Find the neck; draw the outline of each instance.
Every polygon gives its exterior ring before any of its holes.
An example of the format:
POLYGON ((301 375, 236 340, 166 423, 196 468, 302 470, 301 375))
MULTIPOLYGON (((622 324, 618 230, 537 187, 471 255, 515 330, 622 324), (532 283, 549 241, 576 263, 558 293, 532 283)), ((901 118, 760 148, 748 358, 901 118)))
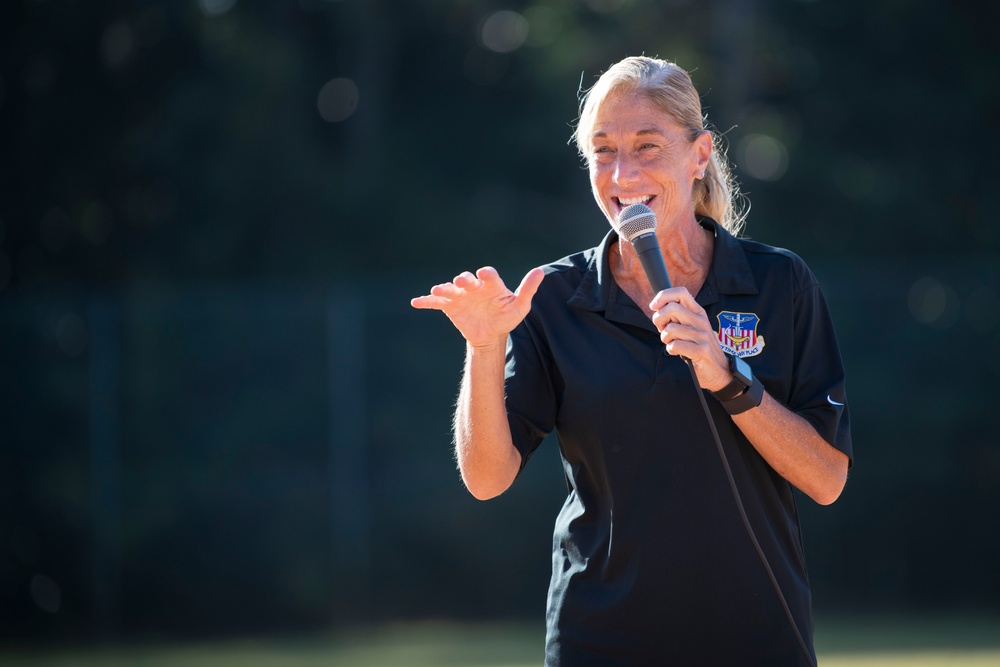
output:
MULTIPOLYGON (((701 227, 693 215, 674 224, 658 226, 657 237, 673 287, 684 287, 695 297, 706 279, 715 242, 710 232, 701 227)), ((612 250, 610 260, 611 271, 617 283, 649 316, 653 313, 647 308, 654 295, 637 256, 631 244, 620 239, 612 250)))

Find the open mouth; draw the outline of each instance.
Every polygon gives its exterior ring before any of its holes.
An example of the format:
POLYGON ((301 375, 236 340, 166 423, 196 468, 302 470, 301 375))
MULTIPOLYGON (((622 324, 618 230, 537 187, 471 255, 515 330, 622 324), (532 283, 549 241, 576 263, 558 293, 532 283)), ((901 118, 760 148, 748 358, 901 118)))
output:
POLYGON ((642 196, 628 197, 612 197, 613 200, 617 207, 619 213, 629 206, 640 203, 647 205, 654 199, 654 195, 640 195, 642 196))

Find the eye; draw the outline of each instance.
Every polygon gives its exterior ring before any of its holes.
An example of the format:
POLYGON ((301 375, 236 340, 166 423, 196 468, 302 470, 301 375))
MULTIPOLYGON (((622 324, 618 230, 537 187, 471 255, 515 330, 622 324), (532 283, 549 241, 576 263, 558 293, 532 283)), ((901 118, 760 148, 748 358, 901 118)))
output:
POLYGON ((613 158, 615 151, 611 146, 597 146, 592 149, 591 160, 595 162, 605 163, 613 158))

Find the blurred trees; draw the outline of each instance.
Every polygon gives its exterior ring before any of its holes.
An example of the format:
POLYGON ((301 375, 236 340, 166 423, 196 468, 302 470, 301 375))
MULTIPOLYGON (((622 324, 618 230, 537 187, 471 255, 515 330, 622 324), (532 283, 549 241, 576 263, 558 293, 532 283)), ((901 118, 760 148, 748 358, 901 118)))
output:
MULTIPOLYGON (((834 602, 998 604, 996 513, 1000 446, 989 421, 1000 315, 1000 228, 993 188, 1000 131, 1000 61, 997 10, 982 3, 800 0, 541 0, 537 2, 326 0, 211 0, 84 3, 79 0, 17 0, 0 5, 0 298, 5 439, 1 441, 0 584, 18 603, 1 620, 7 636, 39 627, 68 632, 86 625, 91 549, 93 398, 100 300, 117 313, 119 439, 125 476, 123 544, 138 564, 179 557, 184 575, 123 603, 153 608, 176 595, 198 596, 262 586, 231 630, 273 603, 289 623, 327 618, 351 573, 329 574, 317 551, 330 547, 326 472, 330 378, 326 346, 339 316, 328 313, 330 284, 358 294, 365 357, 373 563, 391 573, 385 589, 369 584, 367 608, 374 615, 466 613, 470 602, 440 592, 454 574, 485 578, 472 586, 490 601, 524 587, 503 614, 542 608, 547 539, 509 547, 543 552, 530 584, 504 579, 504 549, 524 512, 514 496, 490 506, 465 505, 447 454, 447 415, 461 347, 448 329, 407 311, 406 298, 457 272, 490 262, 508 275, 596 243, 606 230, 570 139, 579 90, 625 54, 660 55, 692 71, 710 121, 724 134, 751 207, 748 234, 793 249, 814 265, 831 297, 849 368, 859 464, 844 499, 830 510, 803 509, 817 589, 834 602), (169 490, 198 471, 262 476, 259 465, 303 484, 297 492, 266 487, 280 507, 263 524, 292 526, 288 544, 272 551, 247 518, 250 485, 214 496, 195 484, 187 495, 169 490), (65 599, 57 625, 24 619, 25 609, 53 604, 54 589, 65 599), (143 510, 187 517, 179 532, 140 536, 160 525, 143 510), (58 576, 38 579, 32 564, 62 550, 58 576), (211 588, 238 553, 251 554, 247 570, 211 588), (233 503, 199 525, 200 501, 233 503), (220 539, 213 527, 228 520, 242 525, 233 540, 220 539), (246 297, 271 299, 258 322, 246 297), (426 569, 406 560, 400 544, 413 546, 426 569), (220 561, 199 571, 204 550, 214 550, 220 561), (176 543, 187 539, 201 546, 177 556, 176 543), (421 333, 399 343, 399 325, 421 333), (270 434, 256 439, 240 423, 270 434), (286 400, 270 405, 275 386, 286 400)), ((525 481, 522 498, 557 506, 561 481, 551 469, 525 481)), ((147 618, 148 625, 179 623, 168 616, 147 618)))
POLYGON ((996 250, 998 240, 988 191, 999 101, 994 27, 972 7, 930 4, 724 1, 655 3, 632 0, 554 1, 503 7, 486 3, 270 2, 103 3, 98 9, 67 0, 30 0, 4 4, 2 69, 4 286, 190 277, 283 276, 320 278, 353 274, 384 263, 397 267, 451 266, 484 255, 504 257, 538 243, 543 258, 586 244, 603 225, 592 209, 568 139, 578 84, 587 87, 605 66, 626 54, 643 52, 672 58, 693 71, 710 119, 726 136, 745 187, 758 210, 751 220, 750 233, 778 237, 806 254, 897 255, 996 250), (371 239, 375 227, 388 242, 371 239))

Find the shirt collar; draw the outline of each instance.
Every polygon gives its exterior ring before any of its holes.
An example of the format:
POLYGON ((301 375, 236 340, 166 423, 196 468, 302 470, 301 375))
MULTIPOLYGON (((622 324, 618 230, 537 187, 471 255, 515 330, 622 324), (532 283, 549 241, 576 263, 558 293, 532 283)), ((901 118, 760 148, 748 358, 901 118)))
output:
POLYGON ((704 228, 714 231, 715 241, 712 264, 708 276, 697 297, 699 304, 705 306, 718 302, 721 295, 757 295, 759 291, 742 242, 713 219, 708 217, 699 217, 699 222, 704 228))
MULTIPOLYGON (((719 301, 721 294, 732 295, 753 295, 759 292, 745 252, 740 240, 734 237, 713 219, 699 216, 699 223, 706 229, 713 231, 715 237, 712 264, 705 282, 697 296, 697 301, 704 307, 719 301)), ((568 305, 585 310, 596 311, 607 311, 612 292, 612 281, 609 265, 609 250, 619 237, 612 228, 590 255, 583 279, 568 301, 568 305)), ((627 298, 622 292, 616 299, 627 298)), ((616 294, 621 292, 615 287, 616 294)))

